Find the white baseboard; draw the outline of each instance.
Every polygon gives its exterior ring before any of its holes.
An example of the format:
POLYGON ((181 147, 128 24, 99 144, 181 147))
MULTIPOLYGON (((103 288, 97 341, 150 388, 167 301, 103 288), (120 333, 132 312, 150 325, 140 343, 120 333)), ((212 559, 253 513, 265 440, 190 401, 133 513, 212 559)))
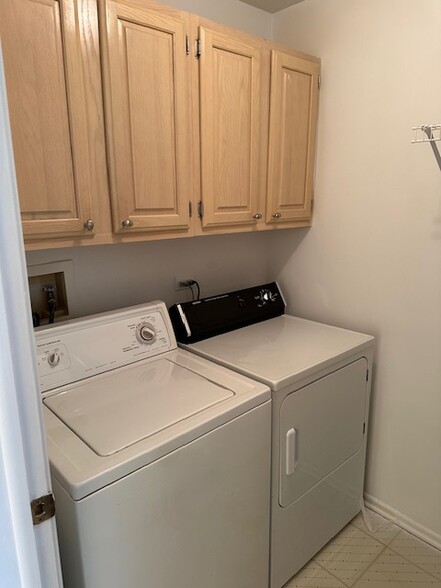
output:
POLYGON ((425 527, 393 508, 372 496, 368 494, 364 495, 366 506, 372 510, 383 516, 422 540, 441 550, 441 535, 425 527))

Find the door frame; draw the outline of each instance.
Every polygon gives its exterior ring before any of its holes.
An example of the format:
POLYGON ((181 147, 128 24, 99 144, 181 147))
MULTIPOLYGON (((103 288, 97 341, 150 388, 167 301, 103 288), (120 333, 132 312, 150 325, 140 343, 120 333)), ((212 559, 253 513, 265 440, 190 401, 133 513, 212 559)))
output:
POLYGON ((2 530, 0 556, 1 582, 9 588, 62 588, 62 582, 55 517, 35 526, 32 521, 30 502, 51 492, 51 481, 43 426, 41 400, 38 388, 30 303, 22 231, 21 226, 4 74, 0 40, 0 281, 0 504, 0 526, 2 530))

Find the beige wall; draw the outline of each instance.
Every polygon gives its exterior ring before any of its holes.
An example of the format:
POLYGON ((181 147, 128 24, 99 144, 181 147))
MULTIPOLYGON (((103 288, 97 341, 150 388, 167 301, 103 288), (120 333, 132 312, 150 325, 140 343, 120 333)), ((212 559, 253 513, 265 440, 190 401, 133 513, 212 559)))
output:
POLYGON ((441 3, 437 0, 307 0, 274 16, 274 39, 322 57, 322 79, 316 184, 316 211, 313 229, 279 234, 272 240, 273 277, 279 279, 288 298, 290 311, 304 316, 372 333, 378 337, 367 488, 377 507, 396 516, 412 530, 441 546, 441 174, 428 144, 412 145, 412 125, 441 122, 441 3))

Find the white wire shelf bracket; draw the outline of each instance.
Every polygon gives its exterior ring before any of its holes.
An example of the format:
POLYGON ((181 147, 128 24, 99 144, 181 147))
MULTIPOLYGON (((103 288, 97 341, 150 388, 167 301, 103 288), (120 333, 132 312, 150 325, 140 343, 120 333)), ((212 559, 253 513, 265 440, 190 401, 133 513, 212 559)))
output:
POLYGON ((411 143, 430 143, 432 149, 437 162, 441 171, 441 155, 437 146, 436 143, 441 141, 441 124, 430 124, 426 125, 422 125, 411 128, 414 132, 414 138, 411 143))
POLYGON ((441 124, 431 124, 427 125, 422 125, 411 128, 414 132, 414 138, 411 143, 437 142, 441 141, 441 124))

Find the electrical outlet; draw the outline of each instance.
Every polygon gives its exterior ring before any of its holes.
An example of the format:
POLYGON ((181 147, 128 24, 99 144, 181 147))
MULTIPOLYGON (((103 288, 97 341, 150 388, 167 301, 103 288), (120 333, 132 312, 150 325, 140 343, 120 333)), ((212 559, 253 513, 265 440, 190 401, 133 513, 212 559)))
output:
POLYGON ((194 280, 194 278, 190 278, 186 277, 181 278, 175 277, 175 291, 177 291, 188 290, 188 286, 186 286, 182 285, 183 282, 190 281, 194 280))

